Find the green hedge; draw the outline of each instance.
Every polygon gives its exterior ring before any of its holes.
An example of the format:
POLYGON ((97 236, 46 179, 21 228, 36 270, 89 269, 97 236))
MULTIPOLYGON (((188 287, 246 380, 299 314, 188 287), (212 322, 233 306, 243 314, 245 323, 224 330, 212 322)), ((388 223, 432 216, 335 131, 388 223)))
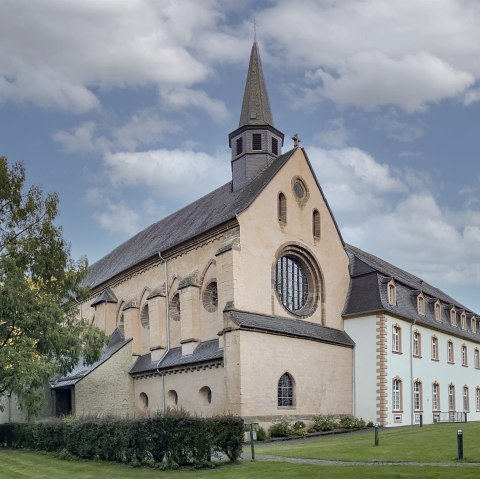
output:
POLYGON ((242 450, 243 430, 243 420, 237 417, 229 416, 210 418, 192 417, 182 411, 138 420, 98 419, 44 423, 16 423, 0 425, 0 445, 4 444, 9 447, 21 447, 37 450, 66 453, 82 458, 134 463, 158 464, 162 462, 172 465, 190 465, 203 466, 209 462, 212 454, 219 452, 223 453, 232 461, 239 459, 242 450))

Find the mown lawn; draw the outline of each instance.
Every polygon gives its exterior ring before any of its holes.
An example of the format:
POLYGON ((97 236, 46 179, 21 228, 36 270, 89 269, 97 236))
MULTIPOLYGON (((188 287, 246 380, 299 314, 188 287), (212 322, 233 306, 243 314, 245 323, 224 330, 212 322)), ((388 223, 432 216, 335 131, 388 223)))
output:
POLYGON ((164 479, 245 479, 249 478, 268 479, 282 479, 333 478, 337 479, 400 478, 420 478, 430 479, 437 478, 474 479, 478 478, 478 469, 474 467, 454 467, 368 466, 349 466, 327 467, 312 465, 265 462, 257 461, 253 463, 249 461, 236 465, 223 465, 211 470, 200 470, 160 471, 145 469, 133 469, 127 466, 97 462, 77 461, 69 461, 61 460, 45 454, 41 454, 18 450, 0 450, 0 479, 114 479, 147 479, 151 478, 164 479))
POLYGON ((380 443, 378 447, 374 447, 374 434, 373 430, 364 431, 350 434, 344 434, 312 439, 302 439, 285 444, 279 443, 268 443, 260 445, 256 449, 258 453, 276 455, 284 457, 325 459, 348 461, 397 461, 434 462, 455 461, 457 456, 457 429, 462 429, 464 438, 464 460, 468 462, 480 462, 480 422, 457 424, 438 424, 421 427, 413 426, 384 429, 379 431, 380 443))

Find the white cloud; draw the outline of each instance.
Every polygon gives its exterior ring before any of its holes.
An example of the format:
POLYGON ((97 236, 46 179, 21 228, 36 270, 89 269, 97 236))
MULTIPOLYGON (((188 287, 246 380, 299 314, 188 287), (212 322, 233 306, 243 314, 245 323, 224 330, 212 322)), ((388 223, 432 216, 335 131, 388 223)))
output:
POLYGON ((111 202, 104 204, 102 210, 93 212, 93 216, 101 228, 107 231, 115 233, 125 234, 130 236, 136 233, 140 229, 141 221, 140 215, 123 202, 117 203, 111 202))
POLYGON ((467 107, 468 106, 480 100, 480 88, 472 88, 468 90, 465 92, 464 103, 467 107))
POLYGON ((384 131, 389 138, 404 142, 410 142, 421 138, 424 134, 424 129, 419 120, 411 118, 407 120, 402 120, 396 109, 390 108, 386 113, 381 116, 378 116, 374 124, 375 129, 384 131))
POLYGON ((313 83, 307 91, 299 89, 302 96, 308 95, 318 102, 323 96, 341 105, 353 105, 368 109, 383 105, 396 105, 408 111, 422 110, 430 103, 462 95, 480 76, 480 31, 477 26, 480 20, 480 9, 477 3, 447 0, 426 1, 410 0, 392 0, 388 2, 347 0, 339 2, 318 2, 311 0, 294 2, 278 2, 256 15, 262 31, 262 36, 282 62, 290 67, 315 72, 306 79, 313 83), (313 82, 316 74, 317 83, 313 82))
POLYGON ((53 135, 54 140, 61 144, 67 152, 88 152, 100 150, 101 151, 106 151, 111 147, 110 143, 106 138, 99 136, 96 131, 97 129, 95 122, 89 121, 80 124, 70 132, 62 130, 57 130, 53 135))
POLYGON ((328 122, 326 128, 313 138, 317 140, 324 145, 330 147, 342 147, 346 145, 347 141, 351 136, 349 131, 346 127, 342 118, 336 118, 328 122))
POLYGON ((463 287, 478 288, 480 284, 480 212, 468 205, 455 211, 441 205, 433 193, 434 187, 429 185, 427 174, 417 171, 417 179, 412 178, 413 171, 394 170, 376 160, 365 152, 354 148, 332 149, 309 148, 309 156, 339 224, 345 240, 421 277, 432 284, 448 291, 463 287), (396 202, 392 201, 392 192, 396 193, 396 202))
POLYGON ((183 87, 174 87, 176 88, 168 89, 162 88, 159 93, 160 93, 161 104, 165 107, 174 110, 192 107, 205 111, 212 119, 218 123, 225 122, 230 116, 227 108, 224 102, 218 100, 210 97, 204 91, 183 87))
POLYGON ((436 102, 443 99, 458 96, 475 82, 473 75, 453 68, 446 62, 424 51, 414 55, 405 55, 398 59, 392 58, 379 51, 359 52, 346 60, 347 66, 333 74, 321 69, 317 70, 316 75, 323 83, 321 90, 324 96, 338 104, 348 104, 365 108, 372 108, 385 105, 398 105, 407 111, 412 112, 425 109, 427 103, 436 102))
POLYGON ((162 198, 167 202, 180 200, 184 203, 210 191, 219 186, 228 180, 230 171, 229 155, 225 153, 218 158, 205 153, 177 149, 173 150, 163 149, 138 152, 121 152, 107 154, 104 159, 104 165, 108 173, 109 180, 115 188, 128 187, 146 187, 155 195, 162 198))

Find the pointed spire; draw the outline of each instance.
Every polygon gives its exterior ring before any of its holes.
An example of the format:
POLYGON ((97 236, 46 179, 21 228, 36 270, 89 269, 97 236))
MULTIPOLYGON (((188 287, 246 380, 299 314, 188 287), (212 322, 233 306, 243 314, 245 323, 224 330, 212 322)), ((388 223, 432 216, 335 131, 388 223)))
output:
POLYGON ((273 126, 273 119, 270 107, 269 99, 263 74, 258 45, 255 38, 252 48, 242 107, 240 118, 239 127, 250 125, 269 125, 273 126))

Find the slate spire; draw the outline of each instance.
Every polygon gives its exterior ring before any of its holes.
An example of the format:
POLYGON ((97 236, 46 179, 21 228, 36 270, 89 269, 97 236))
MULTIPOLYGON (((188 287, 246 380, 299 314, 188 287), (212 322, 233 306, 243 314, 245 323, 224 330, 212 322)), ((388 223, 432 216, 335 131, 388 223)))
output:
POLYGON ((239 124, 239 128, 246 125, 269 125, 273 126, 273 121, 268 94, 263 73, 261 61, 257 42, 255 40, 252 46, 248 71, 239 124))
POLYGON ((229 134, 229 145, 232 150, 232 190, 240 189, 256 177, 282 153, 281 149, 283 145, 284 134, 273 126, 273 118, 260 58, 258 45, 255 39, 252 47, 239 124, 238 128, 229 134))

